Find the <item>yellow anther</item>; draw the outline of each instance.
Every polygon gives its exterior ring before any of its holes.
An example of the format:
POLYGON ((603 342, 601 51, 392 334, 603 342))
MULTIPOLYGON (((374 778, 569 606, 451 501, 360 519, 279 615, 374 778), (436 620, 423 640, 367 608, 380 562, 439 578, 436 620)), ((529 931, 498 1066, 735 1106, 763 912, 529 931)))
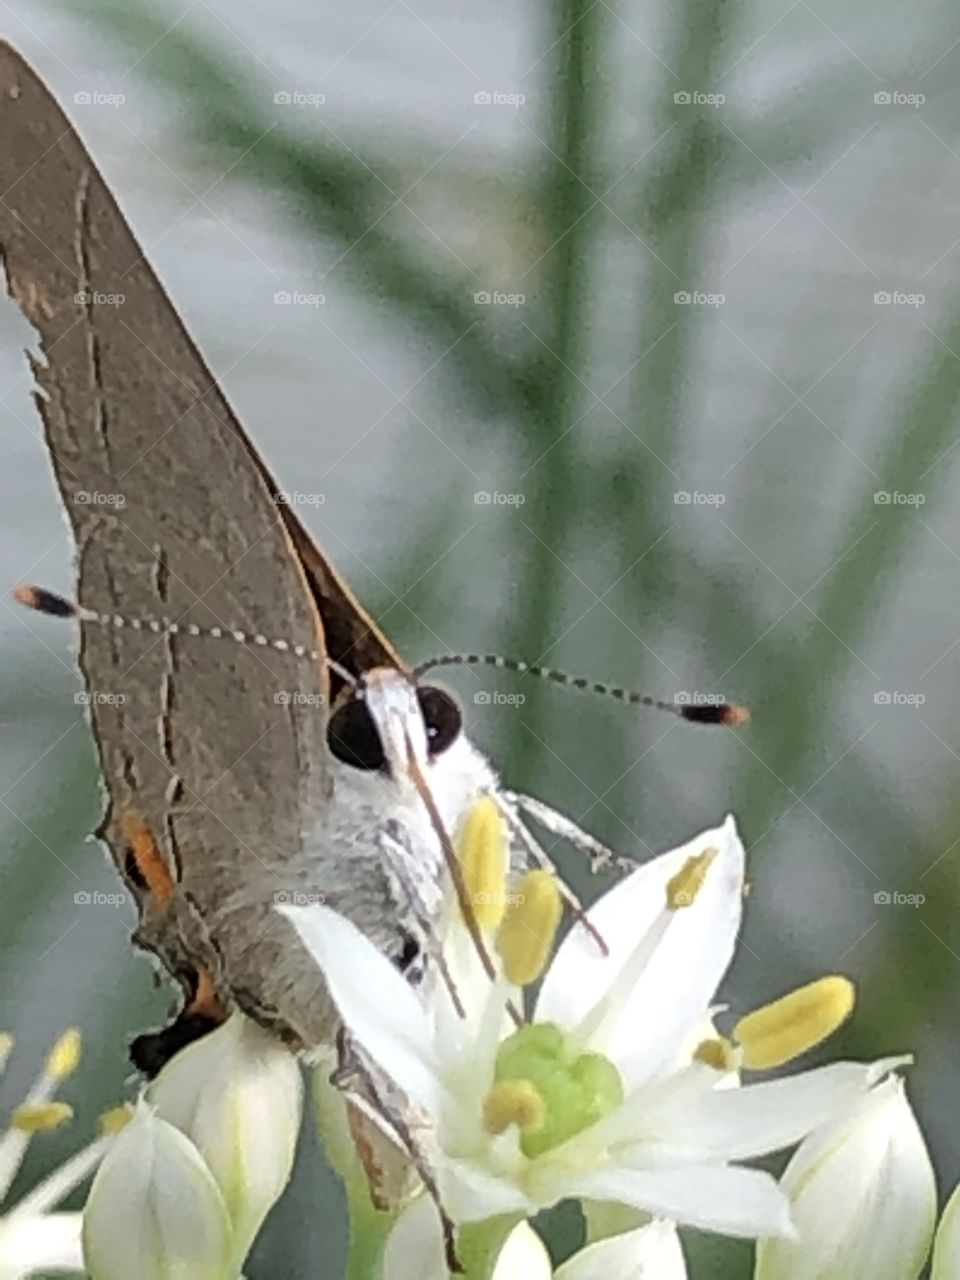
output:
POLYGON ((129 1105, 123 1104, 102 1113, 99 1119, 101 1134, 110 1135, 117 1133, 128 1124, 134 1114, 133 1110, 129 1105))
POLYGON ((466 891, 479 928, 492 931, 499 925, 505 913, 507 900, 506 881, 508 854, 503 820, 498 807, 491 797, 483 796, 474 805, 464 821, 458 842, 458 849, 466 891))
POLYGON ((0 1071, 4 1067, 7 1059, 14 1046, 14 1038, 8 1033, 2 1032, 0 1035, 0 1071))
POLYGON ((484 1125, 488 1132, 499 1135, 512 1125, 516 1125, 522 1133, 534 1132, 542 1128, 546 1120, 547 1112, 546 1103, 532 1081, 520 1079, 499 1081, 492 1086, 484 1101, 483 1110, 484 1125))
POLYGON ((667 910, 675 911, 689 906, 694 902, 704 883, 708 869, 718 854, 717 847, 710 846, 700 854, 689 857, 681 870, 674 875, 667 884, 667 910))
POLYGON ((25 1133, 29 1134, 53 1130, 73 1117, 73 1109, 66 1103, 54 1101, 40 1104, 24 1104, 14 1109, 11 1118, 11 1127, 25 1133))
POLYGON ((548 962, 562 914, 562 903, 559 891, 551 873, 544 870, 529 871, 520 881, 509 904, 496 938, 496 949, 502 960, 504 973, 508 981, 522 987, 537 980, 548 962))
POLYGON ((46 1071, 54 1080, 61 1081, 73 1073, 79 1063, 82 1047, 81 1033, 75 1027, 64 1032, 51 1051, 47 1060, 46 1071))
POLYGON ((704 1040, 698 1045, 693 1054, 694 1060, 702 1063, 720 1072, 729 1072, 738 1069, 741 1063, 741 1055, 733 1044, 726 1038, 720 1036, 704 1040))
POLYGON ((734 1027, 733 1036, 743 1049, 743 1065, 753 1069, 767 1069, 783 1065, 822 1042, 844 1022, 853 1010, 855 999, 855 989, 850 979, 832 974, 795 990, 775 1001, 746 1015, 734 1027))

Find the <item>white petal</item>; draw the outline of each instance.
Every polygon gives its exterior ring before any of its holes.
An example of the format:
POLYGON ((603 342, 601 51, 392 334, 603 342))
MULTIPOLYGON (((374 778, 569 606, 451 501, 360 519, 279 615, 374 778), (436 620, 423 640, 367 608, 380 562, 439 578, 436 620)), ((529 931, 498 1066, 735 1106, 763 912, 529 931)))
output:
POLYGON ((84 1214, 83 1244, 86 1266, 94 1280, 201 1280, 231 1280, 235 1273, 229 1218, 219 1187, 191 1142, 170 1124, 153 1116, 143 1103, 133 1119, 114 1141, 94 1179, 84 1214))
POLYGON ((687 1164, 650 1170, 617 1166, 571 1176, 568 1194, 614 1201, 640 1208, 657 1217, 673 1219, 679 1223, 734 1236, 755 1237, 792 1234, 792 1227, 787 1199, 771 1176, 761 1171, 719 1164, 687 1164))
POLYGON ((936 1235, 931 1274, 931 1280, 953 1280, 960 1275, 960 1183, 951 1195, 944 1209, 936 1235))
POLYGON ((424 1194, 420 1196, 400 1214, 386 1241, 383 1259, 382 1280, 449 1280, 442 1231, 437 1207, 429 1196, 424 1194))
POLYGON ((59 1271, 84 1272, 81 1239, 82 1214, 75 1212, 65 1212, 39 1216, 30 1216, 7 1221, 0 1219, 0 1280, 18 1280, 36 1272, 59 1271))
POLYGON ((798 1233, 795 1241, 764 1242, 757 1250, 756 1280, 845 1280, 861 1276, 876 1280, 913 1280, 921 1272, 928 1252, 935 1219, 936 1197, 933 1171, 920 1130, 906 1100, 901 1079, 891 1078, 880 1085, 842 1120, 823 1128, 801 1145, 785 1171, 781 1185, 790 1198, 798 1233))
POLYGON ((438 1184, 440 1199, 452 1219, 459 1223, 473 1222, 507 1213, 516 1212, 532 1216, 541 1206, 521 1191, 515 1181, 489 1173, 467 1160, 459 1159, 445 1159, 441 1165, 438 1174, 438 1184))
MULTIPOLYGON (((437 1208, 428 1195, 421 1195, 401 1213, 386 1242, 381 1280, 448 1280, 449 1274, 446 1261, 442 1230, 437 1208)), ((549 1255, 540 1239, 527 1222, 523 1221, 510 1232, 497 1258, 490 1280, 551 1280, 552 1270, 549 1255)))
POLYGON ((397 970, 349 920, 323 905, 304 907, 279 907, 279 911, 291 921, 322 971, 327 986, 345 1025, 369 1054, 407 1095, 419 1103, 430 1115, 436 1115, 443 1100, 429 1022, 418 996, 397 970))
POLYGON ((719 851, 693 904, 672 914, 667 930, 640 974, 630 983, 626 999, 590 1046, 614 1059, 629 1090, 671 1062, 693 1026, 703 1019, 732 956, 741 917, 745 854, 732 817, 721 827, 706 831, 687 844, 645 864, 600 898, 587 913, 609 948, 609 955, 601 955, 595 941, 580 927, 572 926, 546 975, 537 1005, 537 1020, 555 1021, 568 1029, 576 1026, 608 991, 664 910, 667 882, 694 856, 713 846, 719 851))
POLYGON ((491 1280, 552 1280, 552 1269, 550 1257, 539 1236, 526 1221, 521 1221, 509 1234, 497 1258, 491 1280))
POLYGON ((244 1257, 267 1214, 283 1191, 290 1177, 301 1119, 302 1083, 299 1065, 293 1055, 273 1038, 241 1014, 234 1014, 225 1024, 180 1052, 166 1065, 148 1091, 157 1115, 173 1124, 194 1143, 221 1188, 230 1215, 239 1257, 244 1257))
POLYGON ((687 1270, 680 1242, 674 1224, 658 1220, 647 1225, 588 1246, 566 1262, 556 1274, 555 1280, 634 1280, 687 1280, 687 1270))
POLYGON ((867 1096, 877 1077, 877 1065, 843 1062, 828 1065, 792 1076, 734 1089, 720 1088, 699 1091, 694 1097, 688 1089, 657 1102, 657 1090, 651 1090, 647 1116, 643 1119, 641 1139, 688 1148, 729 1160, 748 1159, 793 1145, 813 1130, 839 1116, 844 1116, 867 1096))

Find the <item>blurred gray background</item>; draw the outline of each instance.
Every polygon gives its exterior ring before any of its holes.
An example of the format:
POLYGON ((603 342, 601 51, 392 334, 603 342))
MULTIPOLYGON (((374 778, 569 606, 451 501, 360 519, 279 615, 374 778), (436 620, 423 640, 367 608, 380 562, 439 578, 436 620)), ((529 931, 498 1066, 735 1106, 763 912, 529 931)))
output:
MULTIPOLYGON (((493 650, 671 696, 728 696, 752 707, 748 729, 711 732, 529 681, 459 674, 469 728, 512 785, 543 797, 625 852, 644 858, 735 811, 753 858, 745 939, 724 994, 738 1012, 828 970, 854 977, 860 1008, 829 1054, 917 1053, 909 1083, 946 1191, 960 1176, 955 1048, 960 967, 957 679, 960 668, 960 414, 960 20, 951 6, 776 3, 454 3, 360 0, 353 4, 115 0, 69 6, 32 0, 0 11, 5 29, 65 103, 174 300, 281 484, 317 498, 300 513, 376 617, 412 659, 452 649, 493 650), (523 705, 474 702, 476 692, 524 693, 523 705)), ((101 804, 68 627, 18 610, 8 590, 25 579, 71 592, 71 549, 45 455, 22 350, 32 336, 11 302, 0 305, 0 625, 2 633, 0 1023, 19 1038, 0 1101, 12 1105, 57 1030, 73 1022, 87 1035, 88 1061, 68 1091, 80 1119, 34 1154, 24 1182, 93 1128, 96 1111, 133 1090, 124 1053, 128 1035, 161 1020, 170 997, 128 947, 129 909, 75 902, 75 894, 118 887, 90 831, 101 804)), ((338 1203, 309 1136, 295 1185, 258 1246, 249 1274, 337 1275, 338 1203)), ((689 1252, 712 1275, 745 1275, 745 1252, 700 1238, 689 1252)), ((599 891, 566 848, 556 856, 588 897, 599 891)))

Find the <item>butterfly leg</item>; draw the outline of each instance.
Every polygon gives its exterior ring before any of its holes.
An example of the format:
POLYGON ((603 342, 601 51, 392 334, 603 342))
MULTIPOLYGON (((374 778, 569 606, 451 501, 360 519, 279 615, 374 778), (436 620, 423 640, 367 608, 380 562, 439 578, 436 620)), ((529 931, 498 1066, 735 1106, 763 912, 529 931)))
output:
MULTIPOLYGON (((511 810, 516 821, 520 811, 553 835, 565 840, 588 858, 591 871, 595 873, 613 867, 625 872, 636 869, 636 862, 617 853, 585 831, 563 814, 535 798, 506 790, 498 798, 507 804, 503 811, 510 821, 507 810, 511 810)), ((524 825, 520 823, 521 829, 525 831, 524 825)))
MULTIPOLYGON (((577 895, 557 872, 552 860, 523 822, 519 810, 523 804, 530 803, 536 806, 538 802, 512 792, 505 792, 493 795, 514 838, 519 842, 534 865, 553 872, 561 896, 571 908, 575 917, 594 938, 601 952, 605 954, 607 950, 604 940, 586 916, 582 903, 577 895)), ((567 832, 553 832, 571 840, 567 832)), ((540 824, 550 829, 545 821, 538 817, 540 824)), ((566 823, 561 814, 554 815, 566 823)), ((569 824, 579 835, 579 829, 569 824)), ((592 869, 597 869, 591 861, 592 869)), ((598 846, 608 852, 604 846, 598 846)), ((586 835, 587 840, 593 839, 586 835)))
POLYGON ((413 937, 424 952, 414 962, 401 968, 411 985, 417 985, 422 980, 426 963, 434 965, 451 998, 455 1008, 462 1013, 462 1005, 443 952, 442 941, 436 929, 435 918, 424 903, 409 869, 409 851, 404 843, 385 830, 378 836, 377 845, 388 876, 397 889, 397 902, 405 904, 415 930, 408 930, 408 936, 413 937))
MULTIPOLYGON (((443 1207, 434 1171, 416 1131, 416 1116, 384 1075, 366 1057, 344 1027, 337 1036, 338 1065, 330 1077, 330 1083, 342 1093, 348 1112, 348 1121, 359 1158, 366 1174, 372 1201, 378 1208, 393 1209, 400 1199, 409 1196, 409 1186, 398 1186, 395 1179, 386 1178, 387 1166, 396 1163, 389 1153, 404 1154, 438 1210, 448 1270, 455 1275, 463 1270, 456 1251, 455 1225, 443 1207)), ((410 1179, 401 1174, 400 1183, 407 1183, 410 1179)))

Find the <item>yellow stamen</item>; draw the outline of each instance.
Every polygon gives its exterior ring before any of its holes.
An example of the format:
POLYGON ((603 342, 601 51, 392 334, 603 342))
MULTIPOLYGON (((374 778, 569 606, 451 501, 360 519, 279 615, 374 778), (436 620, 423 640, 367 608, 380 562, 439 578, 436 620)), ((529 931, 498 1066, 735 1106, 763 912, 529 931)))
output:
POLYGON ((5 1066, 7 1059, 14 1046, 14 1038, 8 1033, 2 1032, 0 1035, 0 1071, 5 1066))
POLYGON ((11 1118, 11 1127, 27 1134, 49 1131, 58 1127, 73 1117, 73 1109, 66 1103, 53 1101, 39 1104, 24 1104, 14 1109, 11 1118))
POLYGON ((548 961, 562 914, 562 901, 553 876, 546 870, 532 870, 519 881, 514 899, 509 905, 496 938, 496 949, 502 960, 505 975, 514 985, 523 986, 538 980, 548 961))
POLYGON ((743 1017, 734 1028, 734 1037, 742 1047, 744 1066, 753 1069, 767 1069, 783 1065, 819 1044, 835 1031, 852 1012, 855 1001, 855 988, 849 979, 835 974, 810 983, 743 1017))
POLYGON ((80 1033, 75 1027, 64 1032, 51 1051, 47 1059, 46 1072, 57 1081, 62 1081, 74 1072, 79 1062, 82 1048, 82 1041, 80 1033))
POLYGON ((701 1062, 719 1072, 728 1072, 738 1069, 742 1056, 728 1039, 719 1036, 714 1038, 705 1039, 696 1048, 693 1055, 694 1060, 701 1062))
POLYGON ((498 1081, 492 1086, 484 1101, 483 1114, 484 1125, 488 1132, 499 1135, 512 1125, 516 1125, 523 1133, 534 1132, 542 1128, 546 1120, 547 1112, 546 1103, 534 1084, 527 1079, 498 1081))
POLYGON ((111 1135, 117 1133, 129 1123, 133 1116, 133 1109, 128 1105, 124 1104, 113 1108, 101 1114, 100 1119, 100 1127, 102 1135, 111 1135))
POLYGON ((718 848, 711 846, 698 855, 691 856, 678 873, 671 878, 667 885, 667 910, 675 911, 689 906, 694 902, 704 883, 708 869, 718 854, 718 848))
POLYGON ((458 850, 466 889, 478 926, 486 931, 496 929, 503 917, 506 907, 507 842, 505 837, 503 820, 496 802, 489 796, 483 796, 477 801, 465 819, 458 842, 458 850))

